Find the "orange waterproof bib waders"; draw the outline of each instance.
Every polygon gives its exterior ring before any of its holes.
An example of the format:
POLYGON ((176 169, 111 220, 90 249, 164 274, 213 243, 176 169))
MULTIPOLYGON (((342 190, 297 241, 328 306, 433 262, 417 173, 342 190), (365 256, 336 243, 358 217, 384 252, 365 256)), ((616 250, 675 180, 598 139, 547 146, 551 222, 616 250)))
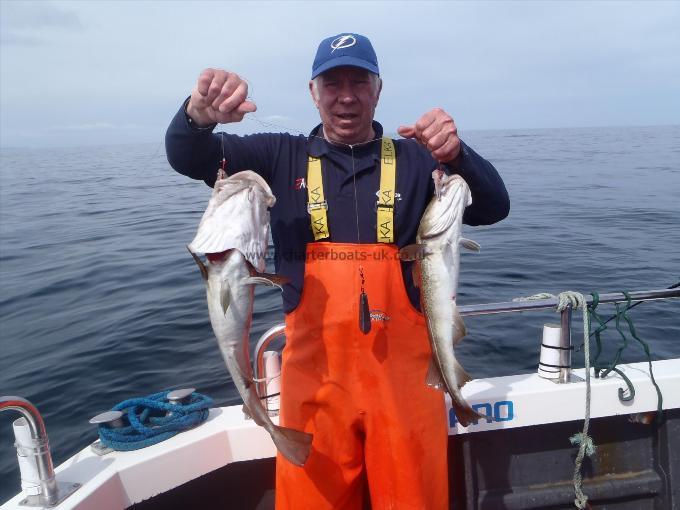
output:
POLYGON ((298 307, 286 316, 286 343, 283 356, 280 424, 314 434, 312 450, 305 467, 297 467, 278 455, 276 505, 277 510, 361 509, 364 489, 363 474, 366 470, 373 510, 443 510, 448 508, 447 443, 448 434, 443 393, 427 386, 425 380, 431 356, 424 319, 411 305, 405 290, 396 246, 391 244, 350 244, 321 242, 308 244, 302 297, 298 307), (359 328, 360 268, 365 276, 365 288, 371 310, 371 331, 364 335, 359 328))

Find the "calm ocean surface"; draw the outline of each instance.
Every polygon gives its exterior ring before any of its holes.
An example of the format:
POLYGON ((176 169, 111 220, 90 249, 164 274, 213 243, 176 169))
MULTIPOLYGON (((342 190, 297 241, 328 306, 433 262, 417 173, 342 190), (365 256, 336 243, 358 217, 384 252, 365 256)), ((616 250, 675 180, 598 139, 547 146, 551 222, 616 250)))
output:
MULTIPOLYGON (((174 173, 157 144, 61 149, 8 149, 1 152, 0 195, 0 395, 21 395, 36 404, 44 416, 56 465, 96 438, 96 432, 87 419, 122 400, 172 387, 193 386, 214 398, 219 406, 238 402, 210 328, 202 279, 185 246, 192 238, 210 194, 208 186, 174 173)), ((644 290, 664 288, 680 280, 680 126, 669 127, 613 128, 464 132, 462 138, 497 167, 511 193, 511 217, 491 227, 467 228, 466 235, 482 244, 481 254, 464 253, 461 264, 460 304, 505 301, 539 292, 644 290)), ((552 311, 466 319, 469 333, 458 352, 464 366, 476 377, 535 371, 542 324, 557 319, 552 311)), ((641 337, 650 343, 654 358, 680 357, 680 301, 643 303, 631 313, 641 337)), ((0 413, 0 503, 20 490, 10 422, 18 416, 0 413)), ((258 290, 252 335, 253 343, 267 328, 283 319, 277 290, 258 290)), ((634 344, 624 355, 624 361, 642 361, 644 353, 634 344)), ((610 355, 619 338, 609 335, 610 355)))

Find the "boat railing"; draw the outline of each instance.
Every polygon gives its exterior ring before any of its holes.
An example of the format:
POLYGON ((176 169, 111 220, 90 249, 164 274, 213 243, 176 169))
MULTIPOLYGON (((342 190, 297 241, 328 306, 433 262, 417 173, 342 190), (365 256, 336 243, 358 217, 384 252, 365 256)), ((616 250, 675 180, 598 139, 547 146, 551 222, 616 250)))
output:
MULTIPOLYGON (((459 306, 458 309, 462 316, 478 316, 552 309, 556 309, 559 302, 558 296, 544 299, 537 299, 459 306)), ((555 382, 566 383, 571 382, 571 353, 572 349, 571 334, 572 305, 568 305, 565 309, 560 312, 560 341, 559 345, 560 359, 560 370, 559 377, 555 382)), ((272 341, 285 335, 285 324, 277 324, 265 332, 256 344, 254 366, 254 374, 257 381, 258 394, 262 397, 266 396, 266 382, 268 375, 264 373, 264 353, 272 341)), ((636 302, 680 298, 680 288, 654 290, 636 291, 625 294, 621 292, 598 295, 598 303, 614 303, 632 301, 636 302)), ((588 305, 592 304, 593 296, 584 296, 588 305)))
POLYGON ((49 442, 43 419, 36 406, 26 399, 16 396, 0 396, 0 412, 7 411, 18 411, 23 417, 14 421, 14 427, 22 484, 27 495, 19 504, 23 506, 36 507, 54 507, 76 490, 80 485, 76 483, 58 482, 54 470, 49 446, 49 442))
POLYGON ((271 327, 261 336, 257 343, 255 348, 254 373, 254 377, 257 382, 257 391, 260 398, 264 398, 266 395, 266 388, 267 376, 264 369, 264 353, 272 342, 277 339, 285 336, 285 324, 281 323, 271 327))

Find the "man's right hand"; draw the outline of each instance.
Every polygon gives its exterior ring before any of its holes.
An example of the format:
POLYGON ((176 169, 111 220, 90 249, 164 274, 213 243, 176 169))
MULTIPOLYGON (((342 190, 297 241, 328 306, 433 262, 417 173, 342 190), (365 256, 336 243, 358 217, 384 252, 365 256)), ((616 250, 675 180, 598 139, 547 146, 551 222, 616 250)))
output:
POLYGON ((217 123, 223 123, 238 122, 242 120, 245 114, 256 111, 256 104, 246 99, 248 94, 248 86, 245 80, 241 79, 237 74, 223 70, 207 68, 201 73, 191 95, 186 111, 197 126, 202 127, 217 123))

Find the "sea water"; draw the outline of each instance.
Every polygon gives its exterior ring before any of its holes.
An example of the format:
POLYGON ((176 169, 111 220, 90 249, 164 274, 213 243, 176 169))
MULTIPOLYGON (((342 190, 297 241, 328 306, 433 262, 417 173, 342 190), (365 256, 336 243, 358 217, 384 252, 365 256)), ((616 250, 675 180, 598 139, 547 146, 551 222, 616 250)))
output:
MULTIPOLYGON (((161 144, 57 149, 3 149, 0 153, 0 395, 20 395, 35 403, 44 416, 56 465, 97 438, 87 419, 125 399, 173 387, 191 386, 215 398, 217 405, 235 404, 240 400, 225 368, 209 324, 203 280, 184 246, 192 239, 211 192, 205 184, 177 174, 168 166, 161 144)), ((465 229, 465 235, 481 244, 482 252, 462 254, 459 304, 499 302, 540 292, 645 290, 664 288, 680 280, 680 126, 468 132, 461 137, 497 167, 511 196, 511 216, 497 225, 465 229)), ((468 335, 456 351, 463 365, 475 378, 536 371, 542 325, 558 319, 552 311, 467 318, 468 335)), ((644 303, 630 312, 641 337, 649 343, 654 359, 680 356, 680 300, 644 303)), ((20 490, 9 412, 0 414, 0 503, 20 490)), ((253 342, 270 326, 282 321, 280 293, 275 289, 258 289, 252 331, 253 342)), ((644 352, 634 341, 623 357, 625 361, 643 361, 644 352)), ((610 359, 621 337, 609 334, 605 354, 610 359)), ((574 314, 573 340, 579 346, 580 313, 574 314)), ((582 364, 582 354, 575 352, 574 364, 582 364)), ((614 308, 602 306, 605 317, 614 308)))

